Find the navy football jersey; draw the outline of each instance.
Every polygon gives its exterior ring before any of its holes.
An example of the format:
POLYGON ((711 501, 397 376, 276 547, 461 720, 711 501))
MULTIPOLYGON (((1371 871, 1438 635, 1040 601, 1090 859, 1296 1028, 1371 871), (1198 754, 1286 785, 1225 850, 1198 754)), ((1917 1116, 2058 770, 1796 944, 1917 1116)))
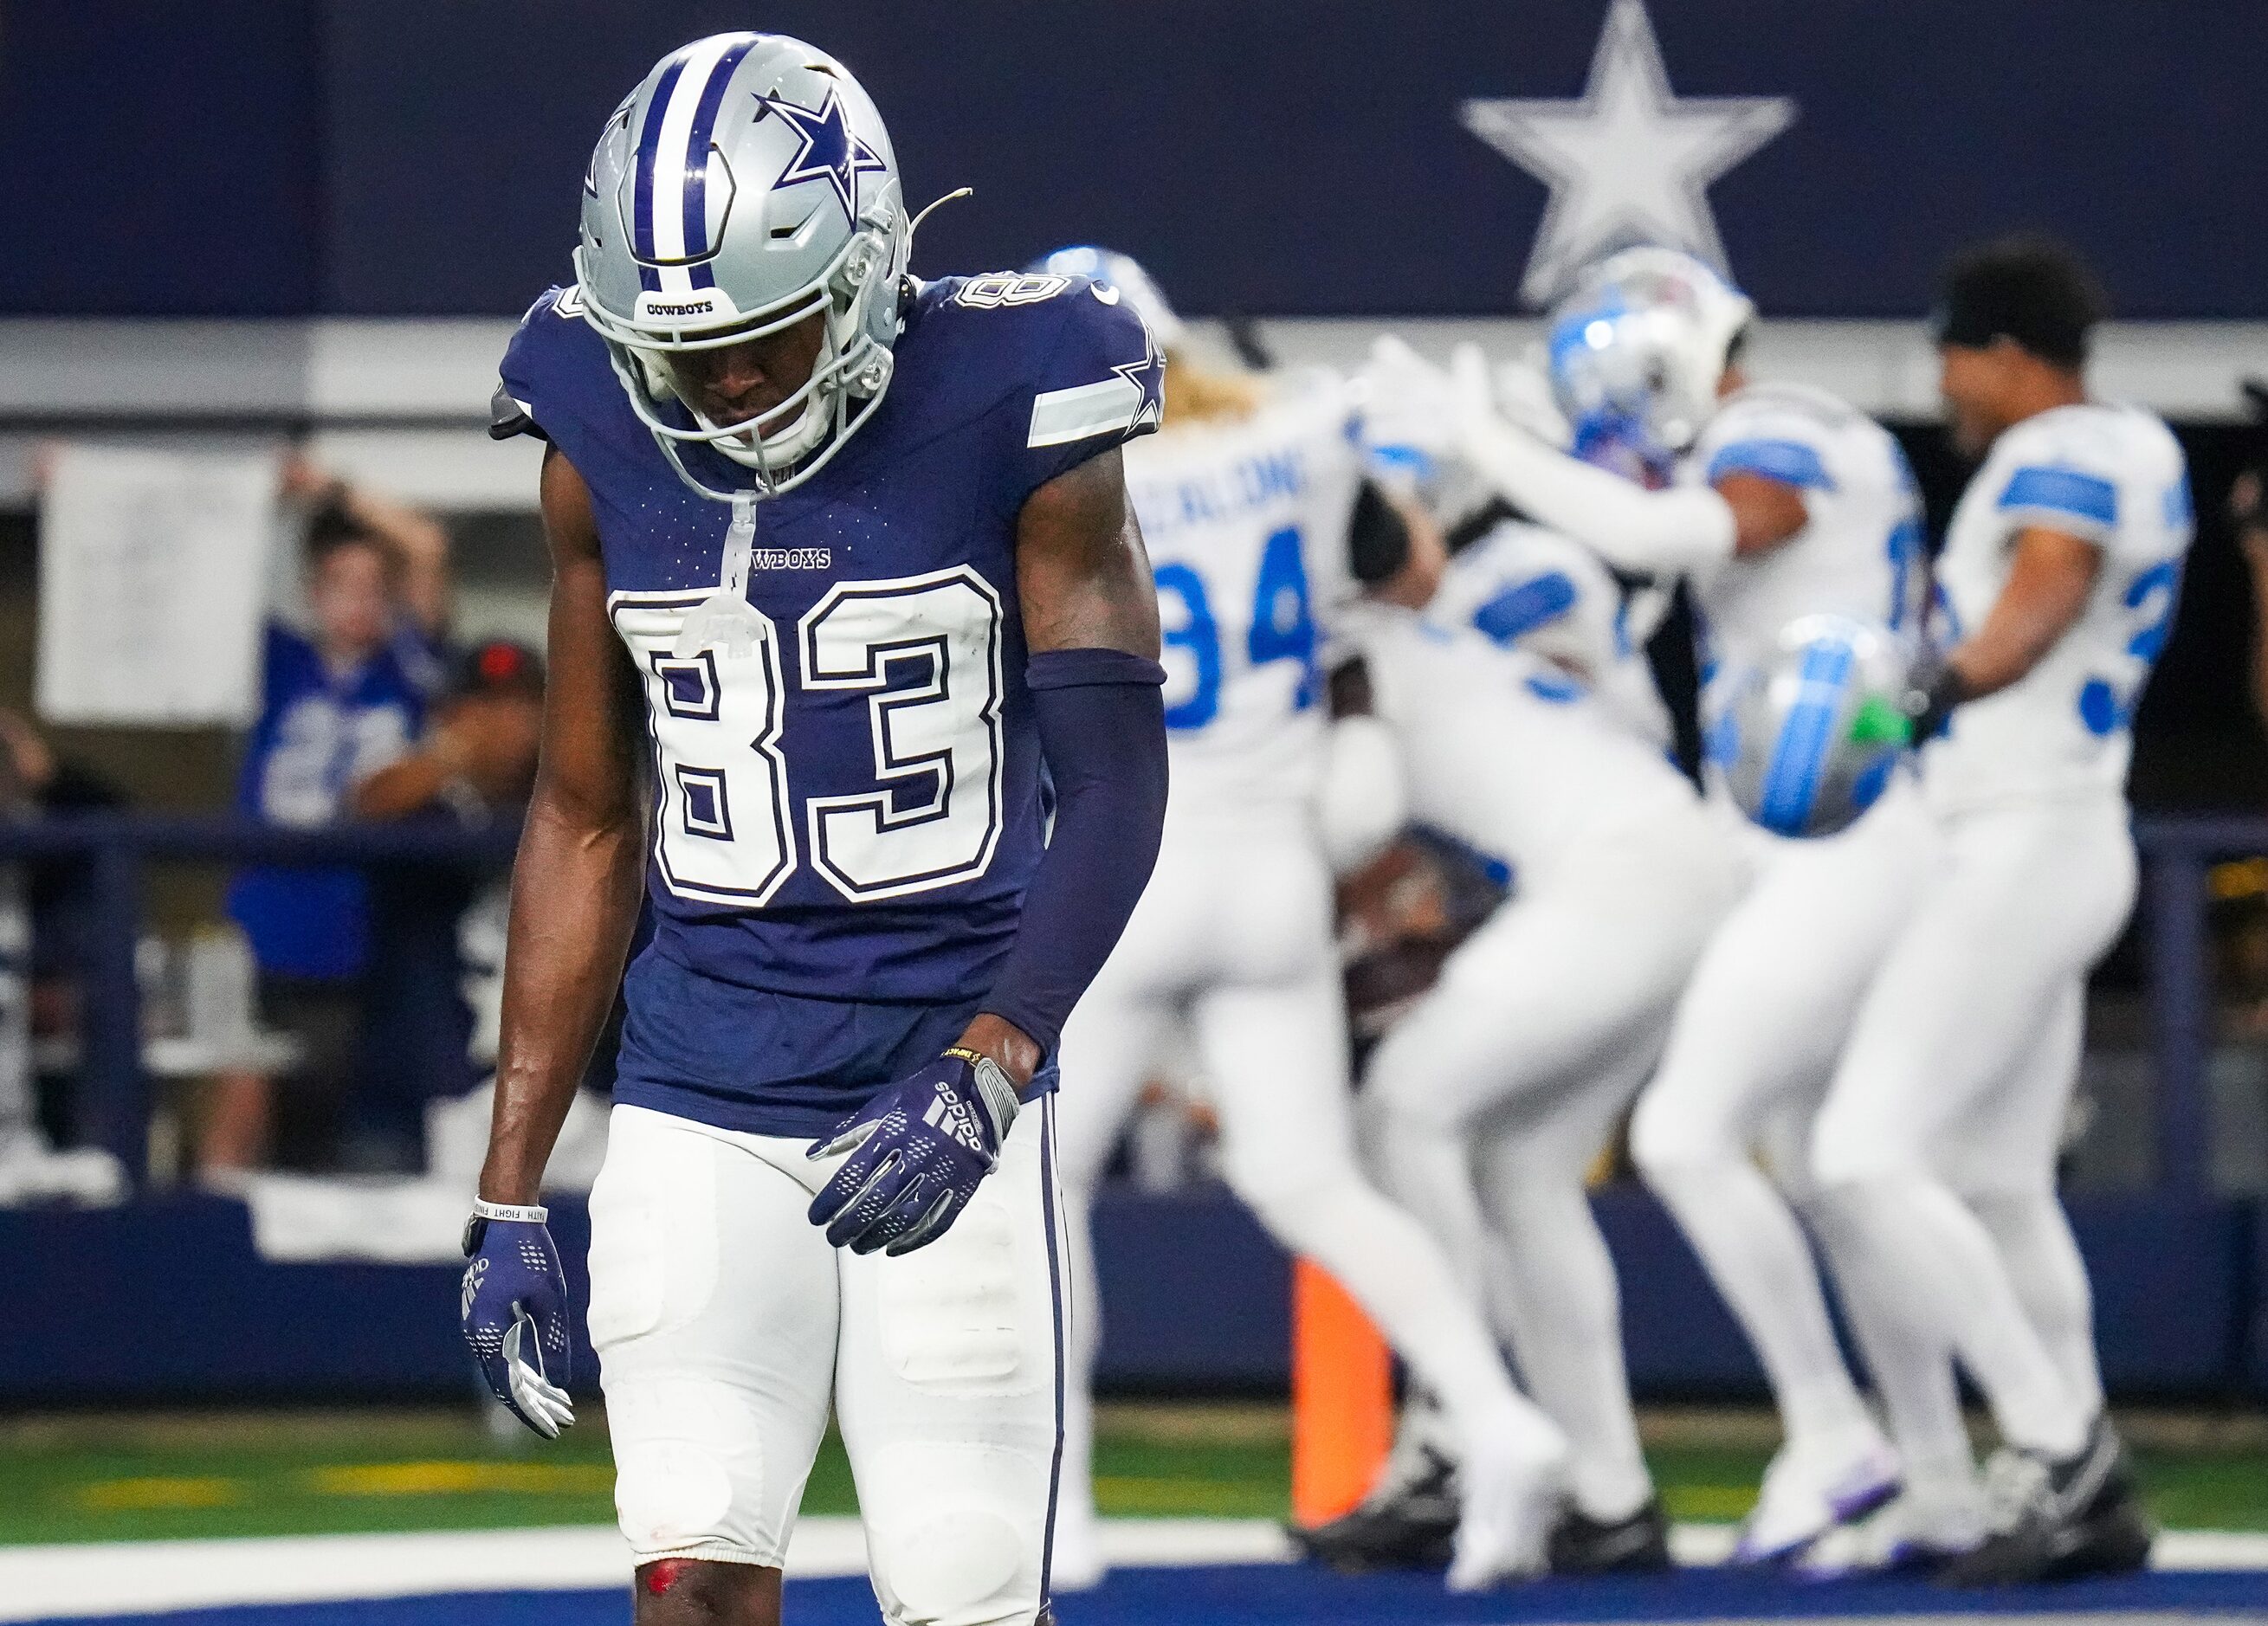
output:
MULTIPOLYGON (((714 1030, 718 1011, 799 1010, 809 1000, 930 1007, 948 1043, 1012 942, 1024 891, 1044 847, 1042 773, 1015 572, 1016 520, 1028 495, 1054 476, 1156 424, 1162 362, 1138 317, 1086 278, 997 275, 913 284, 890 386, 867 421, 814 478, 758 505, 747 592, 764 636, 745 654, 713 646, 685 658, 673 651, 684 616, 718 587, 731 507, 687 488, 632 412, 605 348, 567 289, 547 293, 525 317, 501 368, 506 391, 588 485, 601 543, 613 622, 644 684, 657 804, 649 879, 654 935, 630 976, 622 1078, 655 1085, 617 1094, 733 1127, 777 1133, 817 1132, 887 1078, 831 1076, 877 1068, 872 1046, 820 1055, 767 1030, 734 1037, 714 1030), (696 1099, 676 1100, 671 1077, 699 1071, 696 1099), (712 1067, 691 1051, 705 1043, 741 1052, 712 1067)), ((722 491, 747 488, 748 474, 698 443, 679 448, 694 475, 722 491)))

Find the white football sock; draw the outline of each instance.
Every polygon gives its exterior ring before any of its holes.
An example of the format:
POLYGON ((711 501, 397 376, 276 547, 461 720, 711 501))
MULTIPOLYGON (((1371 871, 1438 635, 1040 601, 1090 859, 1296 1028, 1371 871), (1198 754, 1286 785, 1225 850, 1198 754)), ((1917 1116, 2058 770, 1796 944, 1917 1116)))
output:
POLYGON ((1970 1203, 1992 1239, 2031 1325, 2044 1345, 2066 1387, 2091 1416, 2103 1409, 2104 1396, 2093 1330, 2091 1291, 2083 1262, 2061 1203, 2051 1192, 1996 1193, 1972 1195, 1970 1203))
POLYGON ((1478 1161, 1480 1194, 1491 1230, 1484 1254, 1489 1302, 1510 1342, 1528 1391, 1569 1437, 1569 1488, 1582 1513, 1605 1523, 1635 1514, 1654 1494, 1638 1436, 1624 1362, 1617 1277, 1584 1186, 1584 1177, 1627 1090, 1610 1089, 1498 1139, 1482 1150, 1478 1161))
POLYGON ((1815 1200, 1805 1203, 1804 1210, 1828 1255, 1845 1311, 1882 1405, 1907 1492, 1929 1503, 1972 1501, 1976 1488, 1975 1464, 1962 1411, 1950 1345, 1936 1331, 1898 1314, 1896 1299, 1867 1250, 1848 1233, 1840 1209, 1815 1200))
POLYGON ((1501 1427, 1508 1417, 1550 1426, 1517 1389, 1483 1319, 1478 1303, 1451 1268, 1449 1259, 1418 1221, 1366 1184, 1351 1169, 1286 1192, 1240 1192, 1269 1230, 1286 1248, 1316 1262, 1358 1301, 1415 1375, 1437 1393, 1462 1437, 1476 1429, 1501 1427))
POLYGON ((1584 1514, 1607 1523, 1628 1518, 1652 1498, 1653 1486, 1639 1444, 1622 1354, 1618 1291, 1612 1262, 1580 1184, 1565 1180, 1525 1181, 1510 1191, 1491 1188, 1491 1210, 1501 1237, 1488 1254, 1491 1302, 1498 1308, 1529 1393, 1569 1437, 1568 1483, 1584 1514))
POLYGON ((1915 1327, 1946 1337, 1984 1392, 2003 1436, 2014 1445, 2061 1459, 2081 1450, 2095 1411, 2070 1392, 2030 1322, 1992 1239, 1978 1218, 1948 1189, 1928 1174, 1882 1174, 1828 1189, 1820 1200, 1836 1204, 1875 1267, 1897 1314, 1915 1327))
POLYGON ((1835 1340, 1810 1247, 1786 1203, 1762 1172, 1743 1159, 1657 1162, 1644 1171, 1649 1186, 1670 1210, 1745 1331, 1766 1372, 1790 1442, 1806 1444, 1872 1429, 1873 1424, 1835 1340))

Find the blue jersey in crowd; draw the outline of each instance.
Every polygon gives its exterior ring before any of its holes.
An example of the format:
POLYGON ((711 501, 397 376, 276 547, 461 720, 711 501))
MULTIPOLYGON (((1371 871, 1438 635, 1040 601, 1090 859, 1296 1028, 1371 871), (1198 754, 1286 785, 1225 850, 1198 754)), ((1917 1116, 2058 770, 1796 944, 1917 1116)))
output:
MULTIPOLYGON (((403 755, 422 731, 426 704, 442 673, 439 655, 419 632, 410 629, 348 672, 334 673, 308 636, 272 622, 264 639, 263 705, 239 773, 239 806, 244 813, 269 822, 302 828, 330 823, 339 817, 355 782, 403 755)), ((228 892, 228 912, 245 930, 263 972, 321 980, 348 979, 362 973, 369 954, 368 889, 357 870, 254 868, 239 873, 228 892)))
MULTIPOLYGON (((1023 893, 1044 846, 1042 774, 1015 570, 1016 521, 1027 496, 1049 480, 1155 424, 1162 364, 1139 319, 1086 278, 1001 275, 912 285, 891 384, 868 421, 814 478, 759 505, 747 596, 766 628, 753 652, 673 652, 683 617, 718 586, 731 509, 686 487, 630 408, 606 350, 568 290, 546 294, 525 318, 502 366, 505 388, 589 487, 604 556, 610 614, 645 688, 654 754, 656 828, 649 875, 654 937, 632 967, 616 1098, 735 1129, 815 1135, 957 1035, 1014 936, 1023 893)), ((749 475, 703 445, 681 448, 692 473, 718 490, 746 488, 749 475)))

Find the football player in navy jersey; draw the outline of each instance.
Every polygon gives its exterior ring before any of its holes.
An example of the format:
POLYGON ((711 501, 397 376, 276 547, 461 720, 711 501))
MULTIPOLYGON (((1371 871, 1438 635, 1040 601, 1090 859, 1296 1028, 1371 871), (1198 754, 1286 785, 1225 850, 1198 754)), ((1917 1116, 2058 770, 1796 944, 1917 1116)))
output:
POLYGON ((856 1474, 877 1599, 894 1623, 1045 1621, 1063 1334, 1049 1097, 1058 1031, 1140 895, 1157 850, 1167 782, 1157 611, 1117 447, 1156 422, 1160 360, 1140 318, 1084 277, 1005 274, 923 283, 906 276, 909 231, 886 129, 845 69, 798 40, 738 33, 699 40, 666 56, 609 119, 586 175, 575 283, 537 301, 506 354, 497 430, 547 440, 541 497, 554 564, 543 755, 515 875, 491 1143, 468 1236, 463 1327, 497 1396, 547 1436, 570 1422, 566 1295, 538 1198, 545 1159, 619 982, 628 1002, 607 1160, 592 1198, 591 1305, 641 1623, 777 1622, 782 1556, 831 1402, 856 1474), (623 978, 644 880, 653 930, 623 978))

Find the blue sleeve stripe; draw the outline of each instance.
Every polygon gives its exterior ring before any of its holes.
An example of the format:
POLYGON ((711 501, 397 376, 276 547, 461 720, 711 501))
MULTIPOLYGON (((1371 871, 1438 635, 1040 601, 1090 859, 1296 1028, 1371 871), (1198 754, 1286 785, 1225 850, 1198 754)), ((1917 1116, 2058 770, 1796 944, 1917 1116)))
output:
POLYGON ((1752 474, 1800 489, 1834 489, 1834 484, 1815 449, 1800 441, 1757 438, 1732 442, 1719 450, 1707 467, 1706 480, 1712 485, 1734 472, 1752 474))
POLYGON ((2020 467, 2011 477, 1997 504, 2002 510, 2023 509, 2068 514, 2103 526, 2116 526, 2117 519, 2117 492, 2111 482, 2069 468, 2050 467, 2020 467))
POLYGON ((1552 571, 1508 587, 1484 603, 1474 613, 1473 622, 1476 629, 1498 644, 1511 644, 1528 632, 1565 616, 1576 602, 1577 592, 1572 581, 1563 572, 1552 571))

